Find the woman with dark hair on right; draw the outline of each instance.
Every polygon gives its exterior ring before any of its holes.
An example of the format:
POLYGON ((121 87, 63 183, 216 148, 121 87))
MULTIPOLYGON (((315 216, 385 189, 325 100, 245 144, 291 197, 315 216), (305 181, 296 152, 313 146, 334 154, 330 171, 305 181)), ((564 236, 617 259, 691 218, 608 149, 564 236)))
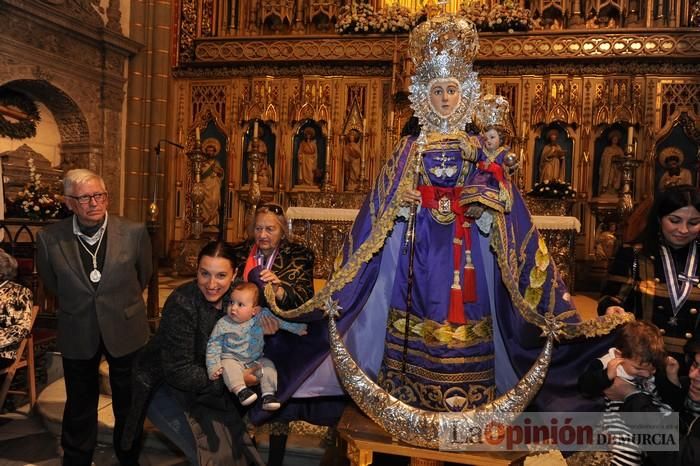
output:
POLYGON ((638 244, 622 248, 617 252, 603 287, 598 309, 600 316, 606 313, 633 312, 637 318, 651 322, 660 328, 663 334, 666 350, 677 355, 682 354, 684 345, 690 340, 698 338, 696 329, 700 307, 700 278, 698 274, 698 264, 700 257, 697 241, 700 233, 700 193, 697 188, 690 186, 676 186, 658 194, 647 220, 647 224, 638 244))

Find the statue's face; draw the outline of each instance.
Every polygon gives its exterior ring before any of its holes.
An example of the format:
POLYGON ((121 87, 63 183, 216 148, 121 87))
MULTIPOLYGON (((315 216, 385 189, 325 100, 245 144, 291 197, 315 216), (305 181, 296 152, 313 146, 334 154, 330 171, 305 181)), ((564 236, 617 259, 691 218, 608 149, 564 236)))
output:
POLYGON ((500 145, 500 137, 498 132, 494 127, 484 133, 484 145, 487 149, 492 150, 497 149, 500 145))
POLYGON ((459 83, 456 79, 449 78, 447 79, 440 79, 436 80, 431 84, 429 94, 429 100, 431 108, 439 115, 443 117, 449 117, 460 103, 461 95, 461 90, 459 83))

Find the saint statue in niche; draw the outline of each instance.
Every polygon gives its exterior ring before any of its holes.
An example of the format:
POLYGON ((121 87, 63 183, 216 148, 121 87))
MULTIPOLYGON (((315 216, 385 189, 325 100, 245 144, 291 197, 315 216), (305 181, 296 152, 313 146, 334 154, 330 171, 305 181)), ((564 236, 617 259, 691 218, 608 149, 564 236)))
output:
POLYGON ((347 134, 343 152, 345 191, 357 191, 361 183, 361 173, 362 151, 360 142, 361 134, 358 130, 353 129, 347 134))
POLYGON ((311 186, 315 185, 315 175, 317 171, 318 156, 318 152, 316 140, 316 132, 314 128, 309 126, 304 129, 304 139, 300 142, 298 150, 298 181, 300 185, 304 185, 311 186))
POLYGON ((621 178, 621 174, 620 170, 616 170, 614 162, 615 158, 619 156, 625 156, 624 151, 620 144, 622 135, 619 130, 613 130, 608 135, 609 144, 603 150, 601 154, 599 173, 599 187, 598 191, 599 196, 606 194, 616 194, 619 190, 621 178))
POLYGON ((550 129, 547 133, 547 144, 543 147, 540 159, 539 174, 539 182, 552 181, 558 180, 565 181, 566 166, 565 161, 566 153, 558 143, 559 132, 555 129, 550 129))
POLYGON ((201 165, 201 181, 204 186, 205 196, 201 206, 204 228, 217 229, 220 223, 221 191, 224 175, 224 171, 219 162, 217 157, 221 150, 221 145, 217 138, 206 138, 202 144, 202 148, 205 158, 201 165))
POLYGON ((682 167, 684 156, 682 150, 677 147, 671 146, 663 149, 659 155, 659 163, 666 170, 659 181, 658 188, 659 191, 665 191, 669 186, 689 185, 693 185, 692 174, 687 168, 682 167))

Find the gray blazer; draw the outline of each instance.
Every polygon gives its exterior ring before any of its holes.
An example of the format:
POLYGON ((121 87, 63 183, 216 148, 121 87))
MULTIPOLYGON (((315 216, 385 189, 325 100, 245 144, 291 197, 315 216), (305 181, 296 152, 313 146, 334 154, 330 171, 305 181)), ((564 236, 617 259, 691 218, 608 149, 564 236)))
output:
POLYGON ((110 214, 107 226, 106 250, 101 282, 95 290, 91 284, 81 261, 78 243, 72 229, 72 216, 44 229, 37 234, 37 266, 45 288, 58 297, 58 348, 67 359, 88 359, 96 354, 101 336, 107 351, 115 357, 124 356, 142 347, 148 339, 149 330, 143 293, 153 270, 150 241, 145 226, 110 214))

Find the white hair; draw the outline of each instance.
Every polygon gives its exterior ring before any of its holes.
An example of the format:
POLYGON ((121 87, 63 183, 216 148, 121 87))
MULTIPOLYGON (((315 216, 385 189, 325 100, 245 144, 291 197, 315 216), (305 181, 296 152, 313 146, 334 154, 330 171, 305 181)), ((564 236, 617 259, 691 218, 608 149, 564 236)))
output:
POLYGON ((64 194, 72 194, 74 190, 75 186, 86 183, 92 180, 98 180, 103 190, 106 191, 106 186, 102 177, 96 173, 88 169, 72 169, 66 173, 63 182, 64 194))

